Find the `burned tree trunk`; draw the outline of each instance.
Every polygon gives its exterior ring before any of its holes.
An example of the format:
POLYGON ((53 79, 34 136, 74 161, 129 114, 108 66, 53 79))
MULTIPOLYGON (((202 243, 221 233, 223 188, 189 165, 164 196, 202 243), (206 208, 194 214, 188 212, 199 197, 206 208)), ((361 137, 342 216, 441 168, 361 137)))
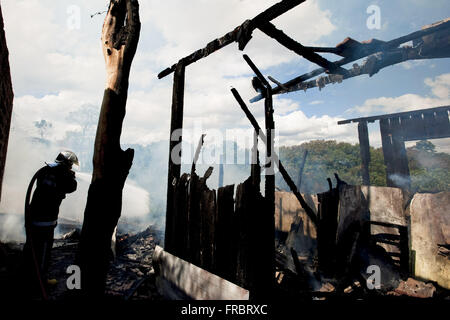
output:
POLYGON ((107 74, 106 84, 95 141, 93 164, 94 168, 85 211, 80 247, 80 262, 82 282, 82 289, 87 296, 100 296, 104 294, 106 276, 110 255, 110 243, 113 232, 120 217, 122 204, 122 190, 132 164, 134 150, 130 149, 123 151, 120 146, 120 137, 125 113, 130 69, 137 47, 140 30, 139 9, 138 0, 111 0, 102 30, 102 42, 107 74))
POLYGON ((13 91, 11 81, 10 69, 8 56, 9 56, 4 29, 1 7, 0 8, 0 84, 0 197, 1 195, 2 183, 3 175, 6 159, 10 127, 12 114, 13 102, 13 91))

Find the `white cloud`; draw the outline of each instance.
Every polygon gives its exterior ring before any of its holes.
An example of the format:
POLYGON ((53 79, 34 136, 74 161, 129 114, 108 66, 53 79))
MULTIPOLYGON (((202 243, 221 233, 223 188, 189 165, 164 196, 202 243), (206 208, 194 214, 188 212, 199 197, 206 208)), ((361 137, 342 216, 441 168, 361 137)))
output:
POLYGON ((432 93, 437 97, 441 99, 449 99, 450 95, 450 73, 446 73, 448 74, 443 74, 435 78, 435 80, 434 80, 430 78, 425 79, 425 84, 431 88, 432 89, 432 93))
POLYGON ((356 127, 353 125, 338 125, 337 122, 344 119, 340 117, 331 117, 327 115, 307 117, 300 109, 296 111, 285 115, 276 115, 275 118, 276 127, 279 131, 279 145, 297 145, 312 140, 327 140, 329 139, 353 143, 357 142, 356 127))
POLYGON ((409 111, 441 106, 450 104, 450 72, 436 77, 433 79, 429 78, 425 79, 424 83, 430 90, 430 94, 423 96, 416 94, 409 93, 396 97, 380 97, 366 100, 361 106, 356 106, 346 111, 346 112, 357 113, 363 115, 390 113, 409 111))
MULTIPOLYGON (((53 123, 53 129, 50 138, 62 139, 65 130, 72 129, 74 125, 67 122, 66 115, 86 103, 100 106, 104 85, 104 64, 100 46, 100 33, 105 13, 90 18, 91 14, 104 10, 108 2, 104 0, 82 0, 77 3, 80 9, 81 19, 80 29, 71 30, 67 27, 68 15, 67 8, 74 3, 68 0, 55 2, 48 0, 3 0, 2 4, 11 62, 14 89, 16 94, 13 125, 33 131, 33 121, 44 119, 53 123)), ((150 0, 139 3, 142 26, 140 40, 130 78, 130 87, 122 140, 126 143, 145 143, 167 139, 168 135, 172 89, 171 76, 157 81, 156 74, 185 55, 205 46, 207 42, 223 35, 277 2, 273 0, 252 1, 246 0, 223 0, 211 2, 202 0, 186 1, 179 0, 171 1, 150 0)), ((187 129, 196 121, 201 121, 205 128, 247 128, 249 124, 230 92, 231 86, 236 86, 247 101, 254 93, 249 81, 253 74, 234 43, 205 59, 188 67, 187 74, 185 117, 185 125, 187 129)), ((273 22, 292 37, 307 45, 314 44, 336 28, 330 21, 330 12, 321 10, 317 1, 313 0, 302 4, 273 22)), ((300 58, 256 29, 253 37, 245 51, 262 70, 300 58)), ((284 116, 299 107, 286 99, 277 99, 276 113, 284 116)), ((263 116, 263 104, 249 106, 257 117, 263 116)))
MULTIPOLYGON (((272 0, 252 1, 248 0, 214 1, 168 1, 152 0, 144 12, 161 32, 167 42, 165 46, 160 48, 159 55, 160 60, 164 65, 169 66, 176 62, 180 58, 189 54, 195 50, 203 47, 210 41, 219 37, 232 30, 246 20, 250 19, 277 2, 272 0)), ((331 33, 335 28, 330 19, 330 13, 319 8, 318 1, 314 0, 302 4, 289 12, 273 21, 279 28, 284 30, 287 34, 303 43, 312 44, 323 36, 331 33)), ((246 48, 247 53, 264 68, 295 59, 296 55, 283 48, 274 41, 256 30, 251 41, 246 48)), ((236 75, 233 62, 238 62, 235 56, 235 60, 223 61, 222 68, 226 68, 230 75, 236 75)), ((237 44, 231 44, 233 52, 237 51, 237 44)))

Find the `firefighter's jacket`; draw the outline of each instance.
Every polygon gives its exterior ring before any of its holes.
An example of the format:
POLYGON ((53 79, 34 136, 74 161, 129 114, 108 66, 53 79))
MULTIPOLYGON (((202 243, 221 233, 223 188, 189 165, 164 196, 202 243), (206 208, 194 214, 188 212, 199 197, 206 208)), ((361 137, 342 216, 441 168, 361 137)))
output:
POLYGON ((64 165, 60 165, 50 164, 40 169, 37 174, 36 179, 36 187, 30 206, 29 224, 37 226, 56 226, 58 217, 60 204, 65 197, 67 193, 71 193, 75 191, 77 187, 77 183, 75 177, 75 173, 64 165))

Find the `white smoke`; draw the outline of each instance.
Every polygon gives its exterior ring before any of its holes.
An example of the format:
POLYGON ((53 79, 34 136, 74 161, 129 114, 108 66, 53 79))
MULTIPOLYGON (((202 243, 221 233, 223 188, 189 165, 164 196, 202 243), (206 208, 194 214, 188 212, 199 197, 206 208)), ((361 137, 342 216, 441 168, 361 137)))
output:
MULTIPOLYGON (((77 190, 73 193, 67 194, 60 207, 60 217, 77 221, 81 223, 83 219, 84 210, 86 205, 88 191, 91 180, 91 174, 82 172, 76 172, 77 190)), ((149 214, 150 208, 149 193, 145 190, 139 187, 132 181, 128 179, 124 187, 123 192, 122 217, 127 218, 145 218, 145 216, 149 214)))
MULTIPOLYGON (((15 241, 20 242, 24 240, 23 216, 26 192, 31 178, 38 169, 45 165, 45 161, 50 162, 54 160, 59 151, 66 148, 41 140, 34 140, 24 133, 12 129, 10 137, 7 158, 3 180, 2 195, 0 205, 0 241, 15 241)), ((149 193, 136 185, 137 184, 128 178, 123 191, 122 216, 126 219, 139 219, 144 222, 150 220, 147 216, 150 212, 150 206, 149 193)), ((76 221, 82 223, 89 185, 91 180, 91 174, 82 172, 76 172, 77 189, 74 193, 68 194, 61 204, 59 217, 76 221)))

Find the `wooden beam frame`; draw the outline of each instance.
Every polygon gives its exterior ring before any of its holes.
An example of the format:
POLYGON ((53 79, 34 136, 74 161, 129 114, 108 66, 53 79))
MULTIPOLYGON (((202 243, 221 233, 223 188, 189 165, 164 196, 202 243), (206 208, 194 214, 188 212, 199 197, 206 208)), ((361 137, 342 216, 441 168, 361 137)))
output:
POLYGON ((267 23, 263 25, 258 27, 261 31, 278 42, 285 47, 308 60, 318 65, 332 73, 336 73, 344 75, 347 74, 347 70, 339 66, 335 65, 335 63, 329 61, 316 53, 312 50, 304 46, 300 43, 294 40, 288 36, 281 30, 277 29, 272 23, 267 23))
POLYGON ((181 147, 179 153, 179 163, 175 162, 174 161, 173 157, 177 155, 174 154, 178 145, 181 146, 182 140, 183 117, 185 80, 185 68, 184 61, 180 59, 180 62, 176 65, 176 69, 174 74, 172 104, 171 117, 170 139, 168 169, 167 201, 166 210, 165 243, 164 247, 166 251, 172 252, 175 246, 174 239, 174 232, 175 223, 173 213, 174 194, 176 183, 180 178, 181 168, 181 147), (181 131, 179 137, 174 136, 175 131, 181 131))
MULTIPOLYGON (((278 166, 280 173, 291 190, 294 194, 309 217, 317 227, 318 219, 316 215, 306 202, 303 197, 298 190, 294 182, 284 167, 278 156, 274 151, 272 155, 274 163, 278 166)), ((232 87, 231 91, 241 108, 243 110, 254 129, 257 132, 263 143, 267 144, 267 139, 261 128, 256 120, 248 108, 240 95, 236 89, 232 87)))
MULTIPOLYGON (((358 42, 349 38, 340 45, 333 49, 329 48, 305 47, 306 48, 316 52, 330 52, 344 56, 343 59, 332 62, 336 67, 340 67, 363 58, 379 52, 383 52, 402 49, 397 47, 402 44, 429 35, 446 30, 450 30, 450 19, 441 23, 427 27, 426 28, 386 42, 373 39, 369 42, 363 43, 358 42), (344 45, 347 43, 351 43, 351 45, 344 45)), ((312 71, 301 75, 286 82, 281 85, 271 89, 274 95, 284 93, 286 92, 286 88, 292 88, 327 71, 328 70, 322 67, 312 71)), ((250 102, 256 102, 264 98, 261 94, 251 99, 250 102)), ((305 88, 298 88, 297 90, 301 90, 305 88)), ((402 60, 395 63, 405 61, 404 59, 402 60)), ((295 89, 290 91, 296 91, 295 89)))
MULTIPOLYGON (((254 29, 282 15, 307 0, 284 0, 278 3, 277 3, 255 17, 253 19, 245 21, 241 26, 239 26, 222 37, 214 40, 207 44, 207 46, 194 52, 182 59, 185 61, 185 67, 201 59, 206 57, 215 52, 234 42, 239 42, 239 50, 243 50, 250 39, 251 39, 251 35, 254 29)), ((176 67, 176 63, 174 65, 162 71, 158 74, 158 78, 161 79, 175 71, 176 67)))
POLYGON ((367 121, 362 121, 358 123, 358 133, 360 149, 361 163, 362 184, 370 186, 370 180, 369 167, 371 159, 370 156, 370 148, 368 132, 368 125, 367 121))

